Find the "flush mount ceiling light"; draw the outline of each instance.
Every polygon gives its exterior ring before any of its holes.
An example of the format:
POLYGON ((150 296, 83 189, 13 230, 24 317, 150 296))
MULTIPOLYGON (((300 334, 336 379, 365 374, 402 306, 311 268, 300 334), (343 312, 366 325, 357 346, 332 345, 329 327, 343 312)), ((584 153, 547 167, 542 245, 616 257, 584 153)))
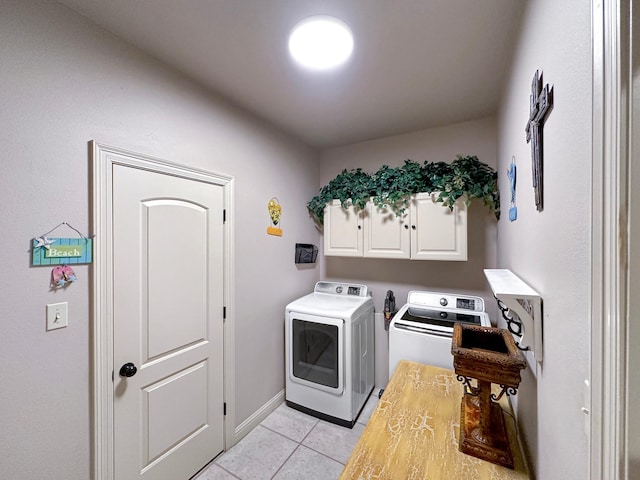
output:
POLYGON ((326 70, 334 68, 346 62, 351 55, 354 45, 352 33, 348 26, 337 18, 325 15, 319 15, 304 19, 295 26, 289 37, 289 51, 294 60, 303 66, 315 70, 326 70))

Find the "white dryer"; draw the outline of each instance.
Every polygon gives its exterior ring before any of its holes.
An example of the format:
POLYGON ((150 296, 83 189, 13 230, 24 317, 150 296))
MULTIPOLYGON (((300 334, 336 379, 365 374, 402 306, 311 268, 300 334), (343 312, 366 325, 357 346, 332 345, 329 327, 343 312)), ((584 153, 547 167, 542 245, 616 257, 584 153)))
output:
POLYGON ((285 310, 285 332, 286 364, 285 395, 286 403, 293 408, 334 423, 352 428, 374 386, 374 305, 365 285, 330 282, 317 282, 313 292, 290 303, 285 310))

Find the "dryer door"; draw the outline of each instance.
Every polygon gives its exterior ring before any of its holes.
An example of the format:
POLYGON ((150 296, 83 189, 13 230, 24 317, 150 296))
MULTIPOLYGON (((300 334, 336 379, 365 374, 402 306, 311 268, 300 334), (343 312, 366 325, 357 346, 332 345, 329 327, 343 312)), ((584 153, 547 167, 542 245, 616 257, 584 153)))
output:
POLYGON ((340 395, 343 391, 344 385, 343 373, 344 369, 344 319, 323 317, 294 312, 290 312, 287 322, 289 344, 287 345, 289 378, 294 382, 340 395))

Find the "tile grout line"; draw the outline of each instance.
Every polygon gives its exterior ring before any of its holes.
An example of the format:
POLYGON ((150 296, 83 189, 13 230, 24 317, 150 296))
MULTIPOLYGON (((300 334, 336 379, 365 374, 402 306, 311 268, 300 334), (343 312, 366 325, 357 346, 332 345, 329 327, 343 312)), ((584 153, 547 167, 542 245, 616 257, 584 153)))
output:
POLYGON ((334 458, 330 457, 330 456, 311 447, 312 446, 304 445, 303 443, 316 427, 320 424, 320 420, 318 420, 315 424, 310 430, 300 443, 300 445, 301 445, 310 450, 323 456, 339 463, 343 465, 342 462, 339 461, 334 458))
MULTIPOLYGON (((307 434, 299 444, 306 448, 327 458, 340 464, 344 467, 346 464, 341 461, 313 448, 313 447, 306 445, 303 443, 316 427, 321 424, 322 420, 318 420, 316 423, 307 434)), ((331 422, 324 422, 328 424, 333 425, 331 422)), ((366 426, 366 424, 362 424, 360 425, 366 426)), ((355 423, 358 424, 358 422, 355 423)), ((355 449, 355 444, 354 447, 355 449)))
POLYGON ((301 444, 304 440, 315 427, 317 425, 318 421, 316 421, 316 422, 311 428, 308 433, 304 436, 302 440, 299 441, 290 437, 267 426, 260 423, 259 426, 263 426, 262 427, 267 429, 296 443, 301 444))
POLYGON ((295 452, 299 449, 300 445, 299 443, 294 450, 291 453, 284 461, 276 471, 270 478, 272 480, 280 471, 284 466, 291 458, 295 452))
POLYGON ((222 470, 226 473, 230 475, 235 479, 242 480, 242 479, 225 468, 221 465, 217 463, 217 460, 223 456, 227 451, 223 452, 215 458, 200 471, 192 480, 201 480, 205 477, 202 476, 213 466, 214 466, 222 470))
POLYGON ((258 425, 276 434, 297 444, 293 450, 282 463, 270 478, 270 480, 274 478, 291 458, 298 449, 302 446, 302 442, 311 432, 320 421, 316 421, 315 423, 301 441, 298 441, 289 437, 282 433, 274 430, 262 424, 262 422, 258 425))
POLYGON ((304 447, 320 455, 337 463, 338 463, 344 467, 346 464, 341 461, 334 458, 326 454, 306 445, 305 445, 300 444, 304 447))
POLYGON ((324 453, 313 448, 303 443, 309 436, 313 431, 321 422, 321 420, 317 419, 314 424, 309 430, 305 436, 299 441, 293 439, 264 425, 260 424, 260 425, 269 430, 284 437, 297 443, 297 446, 289 456, 282 464, 270 479, 273 479, 289 460, 293 455, 296 451, 303 447, 307 449, 341 465, 344 467, 345 463, 324 453))
POLYGON ((305 436, 304 436, 300 442, 300 444, 304 444, 303 443, 315 428, 319 425, 320 421, 321 420, 317 419, 316 420, 314 424, 309 430, 305 436))
MULTIPOLYGON (((222 466, 217 461, 223 457, 225 453, 231 451, 231 448, 214 459, 212 463, 215 463, 218 467, 222 469, 226 472, 230 474, 235 478, 239 480, 244 480, 222 466)), ((275 431, 270 428, 265 426, 260 423, 255 427, 252 431, 259 427, 261 427, 275 434, 295 443, 299 443, 298 442, 284 435, 279 432, 275 431)), ((290 454, 280 466, 276 472, 277 473, 282 467, 290 457, 293 454, 290 454)), ((241 440, 232 447, 233 448, 240 444, 244 438, 241 440)), ((293 451, 297 450, 298 447, 296 446, 293 451)))
POLYGON ((280 466, 271 478, 272 480, 277 475, 284 466, 291 458, 296 451, 302 446, 302 443, 316 426, 320 422, 317 420, 313 425, 302 439, 302 440, 298 441, 272 429, 265 425, 262 425, 262 421, 259 425, 260 425, 269 430, 288 439, 297 443, 296 447, 280 466))
POLYGON ((242 480, 241 477, 239 477, 222 466, 218 464, 216 464, 216 466, 236 479, 241 480, 242 480))
MULTIPOLYGON (((223 457, 222 456, 230 450, 231 449, 229 449, 214 459, 210 464, 214 465, 230 475, 239 480, 243 480, 239 477, 218 463, 216 461, 223 457)), ((199 480, 201 479, 197 479, 195 480, 199 480)))

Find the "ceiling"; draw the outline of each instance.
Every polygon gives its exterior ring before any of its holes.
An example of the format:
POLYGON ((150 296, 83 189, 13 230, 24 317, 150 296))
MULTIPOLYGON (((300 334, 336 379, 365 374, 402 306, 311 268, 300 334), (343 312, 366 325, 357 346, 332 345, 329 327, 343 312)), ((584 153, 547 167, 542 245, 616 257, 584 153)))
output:
POLYGON ((526 0, 140 0, 58 0, 65 5, 133 45, 179 70, 196 81, 313 147, 324 148, 409 132, 488 116, 496 112, 504 78, 514 50, 526 0), (347 65, 335 71, 320 73, 306 71, 293 65, 288 56, 287 43, 290 30, 300 19, 317 14, 326 14, 338 17, 349 25, 355 36, 354 55, 347 65))

